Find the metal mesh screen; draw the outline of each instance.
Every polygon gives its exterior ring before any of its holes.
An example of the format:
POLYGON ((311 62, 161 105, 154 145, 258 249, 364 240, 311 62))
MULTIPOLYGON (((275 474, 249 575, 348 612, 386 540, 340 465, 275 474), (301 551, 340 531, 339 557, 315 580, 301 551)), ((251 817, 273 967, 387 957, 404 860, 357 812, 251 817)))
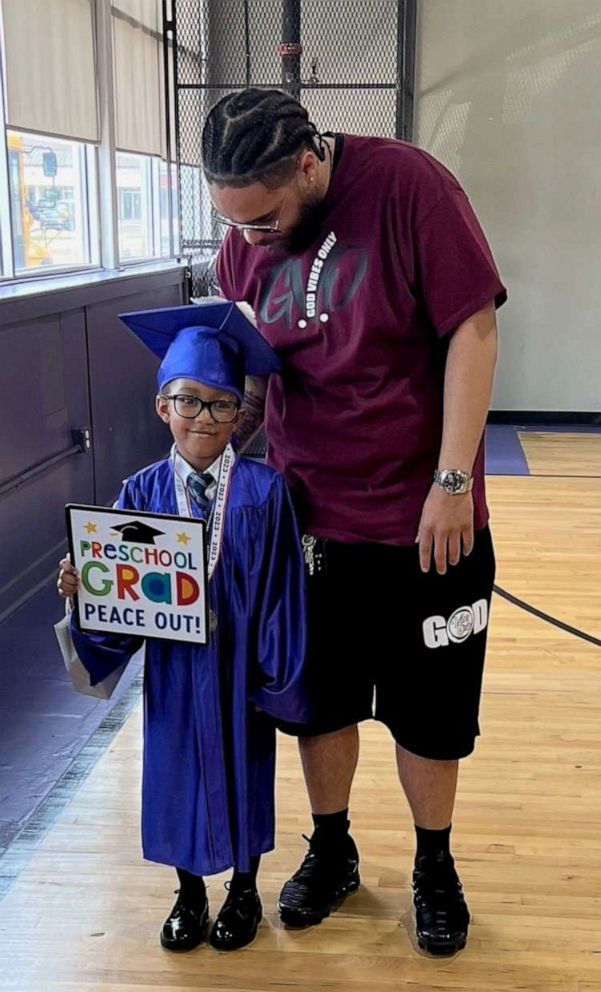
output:
POLYGON ((250 85, 285 88, 297 97, 307 108, 318 129, 410 138, 412 102, 412 37, 414 29, 415 0, 211 0, 172 0, 173 51, 175 55, 174 94, 179 177, 181 252, 190 259, 193 298, 211 293, 211 265, 224 231, 212 221, 209 197, 202 179, 200 150, 203 121, 211 106, 227 92, 250 85))

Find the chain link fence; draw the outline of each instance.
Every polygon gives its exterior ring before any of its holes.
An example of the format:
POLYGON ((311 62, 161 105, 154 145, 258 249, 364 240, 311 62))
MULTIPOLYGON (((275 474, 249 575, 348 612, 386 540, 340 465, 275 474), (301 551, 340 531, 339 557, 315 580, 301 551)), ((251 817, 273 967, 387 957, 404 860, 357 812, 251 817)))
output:
POLYGON ((189 260, 192 298, 215 292, 211 266, 225 231, 212 219, 210 202, 201 173, 201 137, 203 122, 211 106, 226 93, 249 86, 276 87, 288 90, 307 108, 318 129, 404 138, 411 138, 413 67, 416 0, 187 0, 172 0, 172 18, 163 34, 174 57, 172 81, 175 113, 175 137, 178 165, 181 252, 189 260))

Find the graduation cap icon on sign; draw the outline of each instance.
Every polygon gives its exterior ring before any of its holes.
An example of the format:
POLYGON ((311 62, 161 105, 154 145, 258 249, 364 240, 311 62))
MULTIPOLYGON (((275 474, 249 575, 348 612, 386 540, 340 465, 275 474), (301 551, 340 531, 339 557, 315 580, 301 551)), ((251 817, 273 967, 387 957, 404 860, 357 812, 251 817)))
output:
POLYGON ((165 533, 141 521, 132 521, 112 527, 111 529, 121 533, 122 539, 127 542, 147 544, 154 544, 155 537, 165 533))

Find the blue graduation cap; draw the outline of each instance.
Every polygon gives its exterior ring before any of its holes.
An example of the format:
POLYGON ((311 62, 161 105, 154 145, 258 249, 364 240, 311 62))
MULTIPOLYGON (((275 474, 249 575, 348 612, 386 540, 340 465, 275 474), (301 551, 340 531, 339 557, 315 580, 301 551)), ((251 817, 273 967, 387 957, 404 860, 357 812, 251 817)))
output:
POLYGON ((244 397, 244 375, 266 375, 280 370, 281 366, 276 354, 236 304, 228 301, 219 301, 122 314, 119 319, 162 361, 156 377, 159 391, 169 382, 181 378, 190 379, 211 387, 233 393, 242 401, 244 397))

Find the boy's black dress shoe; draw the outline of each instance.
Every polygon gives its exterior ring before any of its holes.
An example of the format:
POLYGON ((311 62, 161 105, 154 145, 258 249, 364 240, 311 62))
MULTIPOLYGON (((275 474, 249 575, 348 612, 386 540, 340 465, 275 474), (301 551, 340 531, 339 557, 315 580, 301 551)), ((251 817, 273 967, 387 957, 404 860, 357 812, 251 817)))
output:
POLYGON ((346 835, 340 849, 335 853, 330 850, 323 850, 315 833, 312 838, 306 838, 311 846, 299 869, 284 886, 280 894, 278 905, 279 914, 284 923, 297 928, 320 924, 345 897, 359 888, 360 884, 358 850, 352 837, 346 835))
POLYGON ((173 951, 188 951, 194 949, 207 938, 209 915, 209 907, 206 895, 202 903, 195 905, 189 900, 185 902, 180 894, 163 926, 160 939, 163 947, 173 951))
POLYGON ((256 888, 241 890, 230 889, 228 896, 217 917, 209 936, 209 942, 213 948, 222 951, 236 950, 246 946, 255 939, 258 927, 262 918, 262 905, 256 888))
POLYGON ((413 877, 413 886, 417 939, 420 948, 434 955, 451 955, 464 948, 466 943, 470 916, 463 894, 462 887, 451 856, 442 854, 434 858, 426 856, 417 859, 413 877))

